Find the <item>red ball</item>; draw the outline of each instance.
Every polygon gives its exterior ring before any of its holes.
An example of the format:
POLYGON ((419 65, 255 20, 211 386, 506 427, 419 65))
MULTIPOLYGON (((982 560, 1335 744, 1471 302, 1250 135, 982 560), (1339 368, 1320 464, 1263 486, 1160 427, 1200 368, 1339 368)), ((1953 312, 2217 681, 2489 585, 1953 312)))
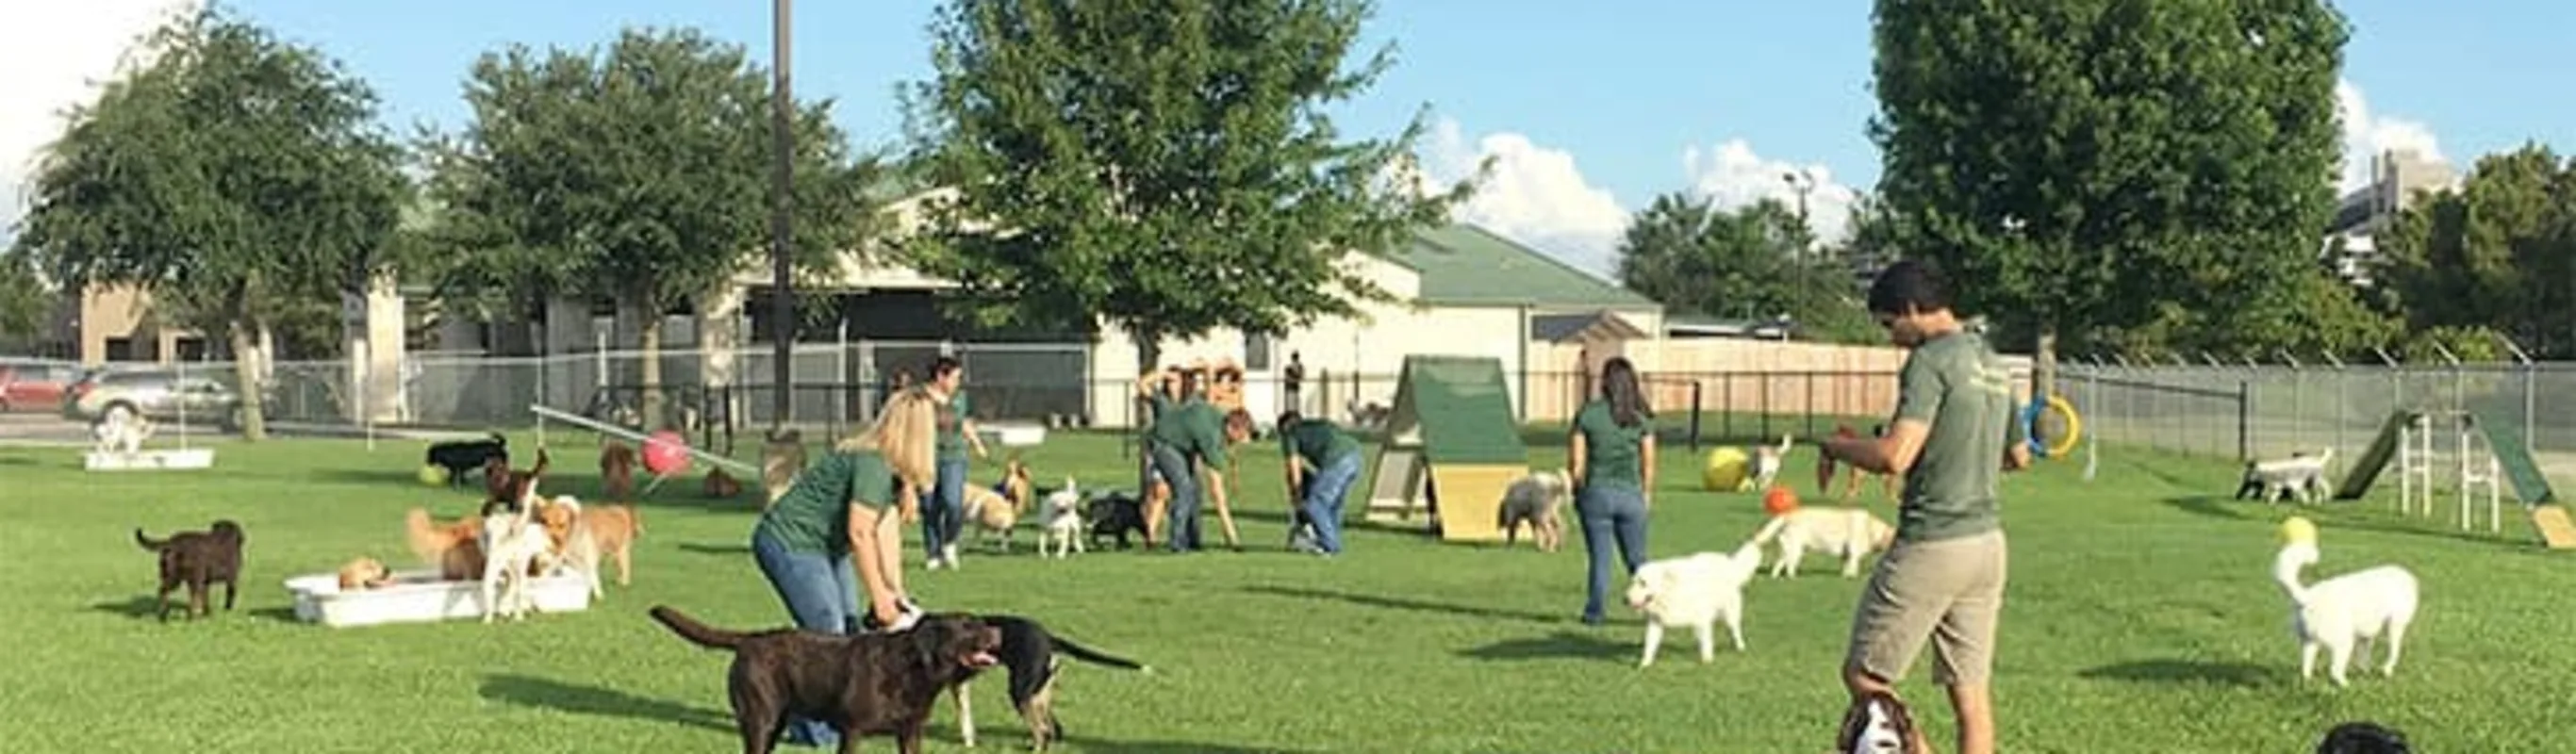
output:
POLYGON ((664 430, 653 434, 643 446, 642 453, 643 464, 648 471, 657 475, 667 476, 685 469, 691 464, 685 437, 674 431, 664 430))
POLYGON ((1796 510, 1799 506, 1799 502, 1794 492, 1783 486, 1774 486, 1763 495, 1763 507, 1766 513, 1773 516, 1785 515, 1796 510))

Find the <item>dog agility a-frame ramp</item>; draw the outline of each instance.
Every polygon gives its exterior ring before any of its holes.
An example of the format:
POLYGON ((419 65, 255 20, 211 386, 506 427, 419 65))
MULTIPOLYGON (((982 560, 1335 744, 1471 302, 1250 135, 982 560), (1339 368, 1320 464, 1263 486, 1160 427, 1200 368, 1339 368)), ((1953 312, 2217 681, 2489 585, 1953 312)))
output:
POLYGON ((1366 516, 1370 522, 1426 521, 1450 541, 1502 541, 1504 534, 1498 524, 1499 505, 1507 487, 1529 470, 1501 360, 1489 357, 1429 356, 1407 356, 1379 454, 1366 516))

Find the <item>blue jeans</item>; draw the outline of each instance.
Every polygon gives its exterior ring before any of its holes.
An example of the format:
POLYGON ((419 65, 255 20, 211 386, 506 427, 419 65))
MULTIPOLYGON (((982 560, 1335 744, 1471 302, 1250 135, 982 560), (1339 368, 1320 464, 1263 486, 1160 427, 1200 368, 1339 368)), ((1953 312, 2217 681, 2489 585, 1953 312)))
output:
POLYGON ((1301 507, 1308 523, 1313 526, 1316 547, 1325 553, 1338 553, 1342 551, 1341 528, 1343 507, 1347 493, 1361 472, 1361 459, 1358 453, 1350 453, 1327 464, 1307 479, 1301 507))
MULTIPOLYGON (((763 528, 754 530, 751 545, 757 565, 780 596, 799 629, 832 634, 856 634, 860 621, 858 583, 851 556, 793 551, 763 528)), ((787 742, 826 748, 836 748, 842 735, 832 724, 792 715, 786 727, 787 742)))
POLYGON ((1158 443, 1150 450, 1154 466, 1172 492, 1165 529, 1167 548, 1175 553, 1200 549, 1200 514, 1201 495, 1200 480, 1192 471, 1189 458, 1178 449, 1158 443))
POLYGON ((933 493, 922 507, 922 521, 925 558, 936 559, 941 555, 943 546, 955 543, 964 525, 963 499, 969 471, 969 461, 965 458, 937 460, 933 493))
POLYGON ((1610 588, 1611 548, 1615 545, 1628 573, 1633 574, 1646 559, 1647 512, 1642 491, 1627 486, 1587 486, 1577 492, 1576 508, 1589 558, 1588 590, 1582 619, 1589 624, 1603 621, 1604 599, 1610 588))

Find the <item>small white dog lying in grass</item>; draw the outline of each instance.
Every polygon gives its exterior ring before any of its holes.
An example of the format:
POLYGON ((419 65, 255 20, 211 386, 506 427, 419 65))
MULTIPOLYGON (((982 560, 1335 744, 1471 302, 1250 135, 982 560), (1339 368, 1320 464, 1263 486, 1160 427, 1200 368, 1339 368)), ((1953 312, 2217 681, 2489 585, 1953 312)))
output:
POLYGON ((1081 509, 1082 498, 1073 478, 1068 477, 1064 487, 1048 495, 1046 499, 1046 516, 1040 533, 1039 554, 1046 557, 1052 544, 1054 558, 1062 558, 1073 552, 1087 552, 1084 534, 1085 525, 1081 509))
POLYGON ((1842 557, 1842 577, 1851 578, 1859 574, 1861 561, 1872 552, 1885 550, 1892 542, 1895 531, 1892 526, 1862 507, 1801 507, 1773 517, 1753 536, 1752 542, 1757 546, 1779 540, 1779 552, 1768 571, 1772 577, 1794 576, 1808 550, 1842 557))
POLYGON ((1714 625, 1721 620, 1725 621, 1737 652, 1745 649, 1741 628, 1744 606, 1741 590, 1762 562, 1761 545, 1748 542, 1732 554, 1708 552, 1647 562, 1634 574, 1626 595, 1629 606, 1647 617, 1640 668, 1650 666, 1658 653, 1666 627, 1694 629, 1702 664, 1714 661, 1714 625))
POLYGON ((2336 686, 2347 686, 2347 669, 2357 649, 2366 656, 2370 642, 2385 633, 2386 647, 2381 673, 2392 676, 2401 654, 2404 635, 2418 607, 2418 583, 2414 575, 2402 566, 2388 565, 2353 572, 2305 586, 2299 582, 2301 570, 2319 559, 2314 524, 2295 516, 2282 524, 2285 544, 2276 557, 2274 577, 2293 602, 2293 629, 2301 644, 2301 679, 2311 679, 2319 650, 2329 654, 2329 677, 2336 686))

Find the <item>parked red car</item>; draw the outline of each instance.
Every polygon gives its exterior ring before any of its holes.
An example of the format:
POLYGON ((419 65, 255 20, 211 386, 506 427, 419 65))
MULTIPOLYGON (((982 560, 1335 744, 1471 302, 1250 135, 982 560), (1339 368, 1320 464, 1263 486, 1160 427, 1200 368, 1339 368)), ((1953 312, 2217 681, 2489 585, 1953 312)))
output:
POLYGON ((79 382, 89 371, 73 363, 30 359, 0 359, 0 412, 35 411, 57 411, 70 386, 79 382))

